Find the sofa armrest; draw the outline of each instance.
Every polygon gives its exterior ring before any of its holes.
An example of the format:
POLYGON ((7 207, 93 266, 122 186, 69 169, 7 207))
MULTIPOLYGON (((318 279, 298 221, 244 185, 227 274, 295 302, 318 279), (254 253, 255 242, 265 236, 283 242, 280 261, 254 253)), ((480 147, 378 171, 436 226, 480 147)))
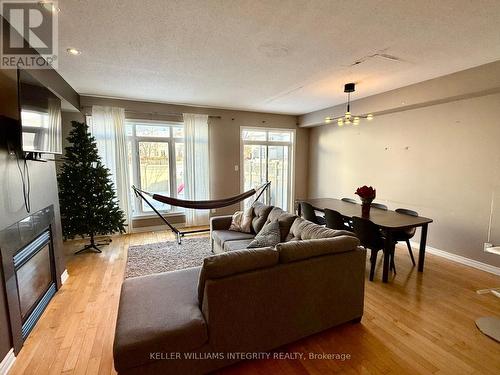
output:
POLYGON ((230 227, 232 219, 232 215, 227 215, 225 216, 220 216, 212 217, 210 220, 210 230, 226 230, 230 227))

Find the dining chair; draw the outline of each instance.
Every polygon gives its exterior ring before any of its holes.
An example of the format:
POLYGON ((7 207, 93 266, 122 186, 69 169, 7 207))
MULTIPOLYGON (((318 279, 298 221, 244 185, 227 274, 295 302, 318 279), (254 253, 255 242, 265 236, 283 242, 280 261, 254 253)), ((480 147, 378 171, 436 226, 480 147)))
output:
MULTIPOLYGON (((393 237, 394 235, 394 240, 398 242, 402 241, 406 242, 409 253, 413 266, 417 265, 416 264, 412 250, 411 245, 409 240, 414 237, 416 231, 415 227, 403 230, 394 232, 393 237)), ((418 216, 418 212, 403 208, 399 208, 395 210, 398 213, 413 216, 418 216)))
POLYGON ((361 246, 371 251, 370 261, 371 263, 369 280, 373 282, 374 276, 378 251, 383 250, 385 245, 385 240, 378 226, 368 219, 363 218, 354 216, 352 219, 354 232, 360 241, 361 246))
POLYGON ((385 205, 380 203, 371 203, 371 207, 387 211, 388 209, 389 208, 385 205))
POLYGON ((350 203, 356 204, 357 202, 356 200, 352 198, 347 198, 345 197, 340 199, 345 202, 350 203))
POLYGON ((342 214, 341 214, 337 211, 331 209, 327 209, 325 208, 324 210, 326 222, 326 227, 331 229, 340 230, 347 230, 351 231, 352 229, 349 225, 345 220, 342 214))
POLYGON ((300 202, 302 215, 304 219, 312 222, 319 225, 324 225, 327 223, 326 222, 325 218, 317 215, 312 205, 306 202, 300 202))

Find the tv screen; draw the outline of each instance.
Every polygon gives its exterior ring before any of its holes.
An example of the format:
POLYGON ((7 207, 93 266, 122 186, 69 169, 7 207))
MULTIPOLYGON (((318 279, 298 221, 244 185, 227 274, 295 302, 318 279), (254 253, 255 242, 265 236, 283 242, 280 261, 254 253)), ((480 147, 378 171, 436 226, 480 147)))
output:
POLYGON ((25 70, 19 70, 19 96, 20 116, 22 128, 22 147, 24 152, 62 154, 62 133, 61 110, 61 99, 33 77, 25 70))

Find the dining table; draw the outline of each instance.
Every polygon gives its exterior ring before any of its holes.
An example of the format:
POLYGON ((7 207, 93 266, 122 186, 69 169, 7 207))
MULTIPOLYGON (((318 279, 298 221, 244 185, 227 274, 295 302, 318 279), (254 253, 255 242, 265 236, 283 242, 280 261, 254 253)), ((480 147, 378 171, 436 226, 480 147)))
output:
POLYGON ((369 216, 362 216, 361 205, 333 198, 310 198, 306 199, 297 199, 297 213, 301 217, 300 206, 300 202, 306 202, 311 204, 316 211, 324 212, 324 209, 330 209, 339 212, 344 218, 348 219, 355 216, 369 219, 383 231, 385 239, 382 282, 387 283, 389 278, 390 254, 393 254, 396 242, 394 240, 393 233, 403 230, 420 227, 421 231, 418 262, 418 271, 423 272, 424 266, 428 226, 434 220, 420 216, 413 216, 392 211, 371 207, 369 216))

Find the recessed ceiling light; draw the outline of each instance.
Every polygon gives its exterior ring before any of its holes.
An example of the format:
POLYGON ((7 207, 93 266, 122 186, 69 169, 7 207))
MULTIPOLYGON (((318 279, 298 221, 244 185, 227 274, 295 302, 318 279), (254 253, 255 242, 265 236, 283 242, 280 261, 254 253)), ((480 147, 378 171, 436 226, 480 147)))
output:
POLYGON ((66 52, 72 55, 76 56, 81 54, 81 51, 75 48, 67 48, 66 52))
POLYGON ((53 2, 49 1, 40 1, 39 4, 46 9, 51 12, 56 13, 60 11, 60 8, 56 6, 57 5, 53 2))

